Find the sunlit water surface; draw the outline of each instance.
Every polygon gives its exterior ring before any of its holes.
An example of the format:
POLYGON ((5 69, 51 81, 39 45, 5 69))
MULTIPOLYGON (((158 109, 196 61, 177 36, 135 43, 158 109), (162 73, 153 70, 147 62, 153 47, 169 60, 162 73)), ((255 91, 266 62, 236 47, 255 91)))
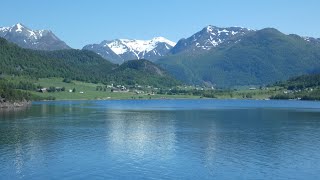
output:
POLYGON ((318 179, 320 170, 320 103, 316 102, 290 101, 256 101, 222 100, 121 100, 117 101, 76 101, 36 102, 25 110, 9 111, 0 112, 0 179, 318 179))

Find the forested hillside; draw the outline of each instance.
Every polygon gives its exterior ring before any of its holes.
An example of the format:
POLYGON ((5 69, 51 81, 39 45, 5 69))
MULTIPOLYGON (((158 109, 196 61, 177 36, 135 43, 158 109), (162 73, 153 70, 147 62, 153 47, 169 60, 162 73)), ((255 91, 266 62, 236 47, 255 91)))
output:
POLYGON ((313 100, 320 100, 320 74, 313 74, 311 75, 304 75, 292 78, 286 81, 277 82, 274 86, 280 87, 284 89, 284 91, 271 98, 276 99, 292 99, 313 100))
POLYGON ((0 70, 1 74, 20 75, 35 77, 37 78, 42 77, 61 77, 74 79, 78 80, 94 82, 95 81, 105 81, 107 78, 107 73, 117 66, 112 64, 93 52, 80 50, 75 50, 45 51, 37 51, 33 50, 23 49, 14 44, 10 43, 4 39, 0 38, 0 70))
POLYGON ((131 61, 127 61, 114 70, 110 73, 110 80, 114 81, 115 82, 121 82, 124 84, 135 85, 133 84, 152 85, 156 87, 171 87, 180 84, 180 82, 175 79, 166 72, 164 70, 153 63, 149 61, 145 60, 129 60, 131 61))
POLYGON ((296 35, 286 35, 275 29, 268 28, 262 30, 251 32, 236 40, 235 38, 232 42, 223 43, 206 53, 197 54, 195 53, 187 53, 171 56, 157 61, 162 67, 170 72, 177 78, 185 82, 201 84, 205 83, 215 85, 219 87, 227 87, 249 85, 266 85, 281 80, 285 80, 291 77, 310 73, 320 68, 320 48, 319 44, 308 41, 301 37, 296 35))
POLYGON ((58 77, 66 78, 74 80, 97 83, 99 82, 106 84, 110 83, 127 85, 125 84, 135 84, 156 86, 158 87, 169 86, 179 84, 176 80, 171 77, 163 70, 156 65, 146 60, 136 61, 129 61, 120 66, 112 63, 104 59, 100 56, 90 51, 84 50, 69 50, 47 51, 38 51, 21 48, 14 44, 8 42, 7 40, 0 38, 0 72, 1 76, 10 76, 35 78, 58 77))

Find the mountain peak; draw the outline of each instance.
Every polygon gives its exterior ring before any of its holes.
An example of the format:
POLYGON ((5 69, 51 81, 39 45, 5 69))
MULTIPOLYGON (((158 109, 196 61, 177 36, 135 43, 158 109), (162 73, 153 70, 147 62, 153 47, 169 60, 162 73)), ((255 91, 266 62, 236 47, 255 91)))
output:
POLYGON ((12 26, 20 27, 23 27, 24 25, 22 23, 18 23, 12 26))
POLYGON ((173 47, 174 45, 175 47, 176 43, 167 39, 163 37, 159 36, 160 37, 155 37, 150 41, 154 41, 159 42, 166 43, 173 47))
POLYGON ((213 31, 215 29, 217 29, 217 27, 212 25, 209 25, 204 28, 202 29, 205 30, 209 33, 213 31))
POLYGON ((245 28, 237 27, 217 27, 212 25, 208 25, 201 30, 190 37, 186 39, 181 39, 173 49, 172 47, 171 53, 174 54, 184 52, 193 53, 191 52, 205 51, 209 50, 235 37, 240 37, 251 31, 251 30, 245 28))
POLYGON ((137 59, 141 59, 156 60, 163 56, 167 55, 171 49, 176 43, 169 40, 163 37, 155 37, 149 40, 126 39, 104 40, 99 44, 87 45, 83 49, 91 50, 99 54, 106 59, 108 59, 114 62, 114 54, 118 55, 117 59, 118 63, 122 63, 123 61, 137 59), (119 56, 122 60, 120 62, 118 59, 119 56), (105 53, 101 50, 104 49, 105 53))
POLYGON ((27 28, 21 23, 18 23, 16 24, 11 27, 11 31, 20 32, 20 33, 25 29, 29 29, 27 28))
POLYGON ((24 48, 40 50, 56 50, 65 49, 69 49, 71 48, 53 34, 50 30, 34 30, 30 29, 21 23, 18 23, 10 27, 0 27, 0 37, 2 37, 24 48))
POLYGON ((22 23, 18 23, 14 25, 12 25, 20 28, 26 27, 22 24, 22 23))
POLYGON ((120 55, 130 53, 135 56, 131 56, 131 58, 138 59, 145 58, 144 55, 152 51, 156 54, 158 54, 154 51, 158 48, 161 43, 165 45, 166 45, 167 49, 171 49, 175 44, 175 43, 165 38, 161 37, 156 37, 150 40, 145 40, 125 39, 119 39, 111 41, 103 41, 105 42, 104 46, 106 46, 106 45, 111 49, 117 54, 120 55))

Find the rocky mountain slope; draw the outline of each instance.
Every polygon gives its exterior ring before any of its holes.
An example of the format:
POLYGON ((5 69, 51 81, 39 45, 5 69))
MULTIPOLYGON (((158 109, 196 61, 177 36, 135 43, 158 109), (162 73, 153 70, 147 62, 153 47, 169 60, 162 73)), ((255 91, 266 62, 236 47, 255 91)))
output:
POLYGON ((142 40, 122 39, 118 39, 109 41, 107 40, 103 41, 99 44, 92 44, 84 46, 83 49, 90 50, 95 52, 100 55, 106 59, 110 60, 115 63, 120 64, 127 60, 142 59, 147 59, 153 61, 159 59, 159 58, 167 55, 172 47, 176 44, 175 43, 162 37, 157 37, 150 40, 142 40))
POLYGON ((20 23, 17 24, 11 27, 0 27, 0 37, 7 39, 7 40, 16 44, 20 46, 20 47, 37 50, 53 50, 70 49, 70 47, 64 42, 57 37, 52 31, 48 30, 32 30, 25 26, 20 23))
POLYGON ((225 42, 234 40, 235 39, 245 35, 245 34, 254 31, 246 28, 237 27, 221 28, 214 26, 209 25, 201 30, 190 37, 186 39, 182 38, 184 39, 179 40, 177 44, 170 51, 171 54, 186 53, 202 53, 211 49, 225 42))

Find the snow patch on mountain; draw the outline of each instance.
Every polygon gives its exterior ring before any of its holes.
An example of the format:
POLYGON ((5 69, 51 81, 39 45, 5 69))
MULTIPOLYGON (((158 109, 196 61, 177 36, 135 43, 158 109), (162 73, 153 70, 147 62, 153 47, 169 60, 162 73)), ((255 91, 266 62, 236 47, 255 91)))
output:
POLYGON ((119 39, 111 41, 107 41, 105 45, 103 46, 107 46, 113 50, 117 55, 123 54, 127 52, 134 52, 139 60, 139 54, 142 53, 147 53, 155 49, 159 43, 166 43, 166 48, 169 49, 168 45, 172 47, 177 43, 175 43, 165 38, 161 37, 157 37, 150 40, 141 40, 123 39, 119 39))
POLYGON ((156 60, 163 56, 167 55, 171 49, 176 43, 169 40, 163 37, 155 37, 154 39, 148 40, 123 39, 107 40, 103 41, 99 44, 93 44, 84 46, 83 49, 94 51, 106 59, 112 62, 120 64, 127 60, 140 59, 156 60))
POLYGON ((69 49, 71 48, 54 35, 51 31, 47 30, 32 30, 20 23, 19 23, 9 27, 0 27, 0 37, 4 38, 11 42, 15 43, 20 46, 24 48, 34 49, 41 50, 56 50, 65 49, 69 49), (47 37, 45 38, 42 37, 47 37))
POLYGON ((319 38, 317 39, 313 37, 301 36, 300 37, 302 38, 306 41, 310 43, 316 44, 320 45, 320 39, 319 38))
POLYGON ((6 32, 7 31, 11 28, 9 27, 0 27, 0 31, 6 32))
POLYGON ((10 33, 12 34, 16 33, 21 35, 19 36, 24 36, 26 39, 23 39, 24 43, 28 39, 31 39, 36 40, 40 38, 39 36, 39 32, 41 31, 41 32, 45 30, 42 30, 38 31, 36 30, 32 30, 26 27, 20 23, 19 23, 9 27, 1 27, 0 30, 1 34, 2 32, 2 37, 4 37, 10 33))
POLYGON ((126 40, 122 40, 121 39, 119 40, 112 41, 109 43, 107 43, 103 45, 104 47, 109 46, 107 47, 111 48, 112 51, 119 55, 124 53, 127 52, 127 47, 123 44, 124 43, 122 42, 126 40))
POLYGON ((183 52, 191 52, 195 51, 204 50, 206 51, 211 49, 235 37, 240 37, 251 31, 253 31, 249 29, 240 27, 234 27, 222 28, 209 25, 204 28, 190 37, 186 39, 181 39, 174 48, 171 49, 171 54, 175 54, 183 52))
POLYGON ((17 27, 15 31, 18 32, 22 32, 22 29, 25 27, 21 25, 23 24, 17 23, 19 24, 14 25, 17 27))

